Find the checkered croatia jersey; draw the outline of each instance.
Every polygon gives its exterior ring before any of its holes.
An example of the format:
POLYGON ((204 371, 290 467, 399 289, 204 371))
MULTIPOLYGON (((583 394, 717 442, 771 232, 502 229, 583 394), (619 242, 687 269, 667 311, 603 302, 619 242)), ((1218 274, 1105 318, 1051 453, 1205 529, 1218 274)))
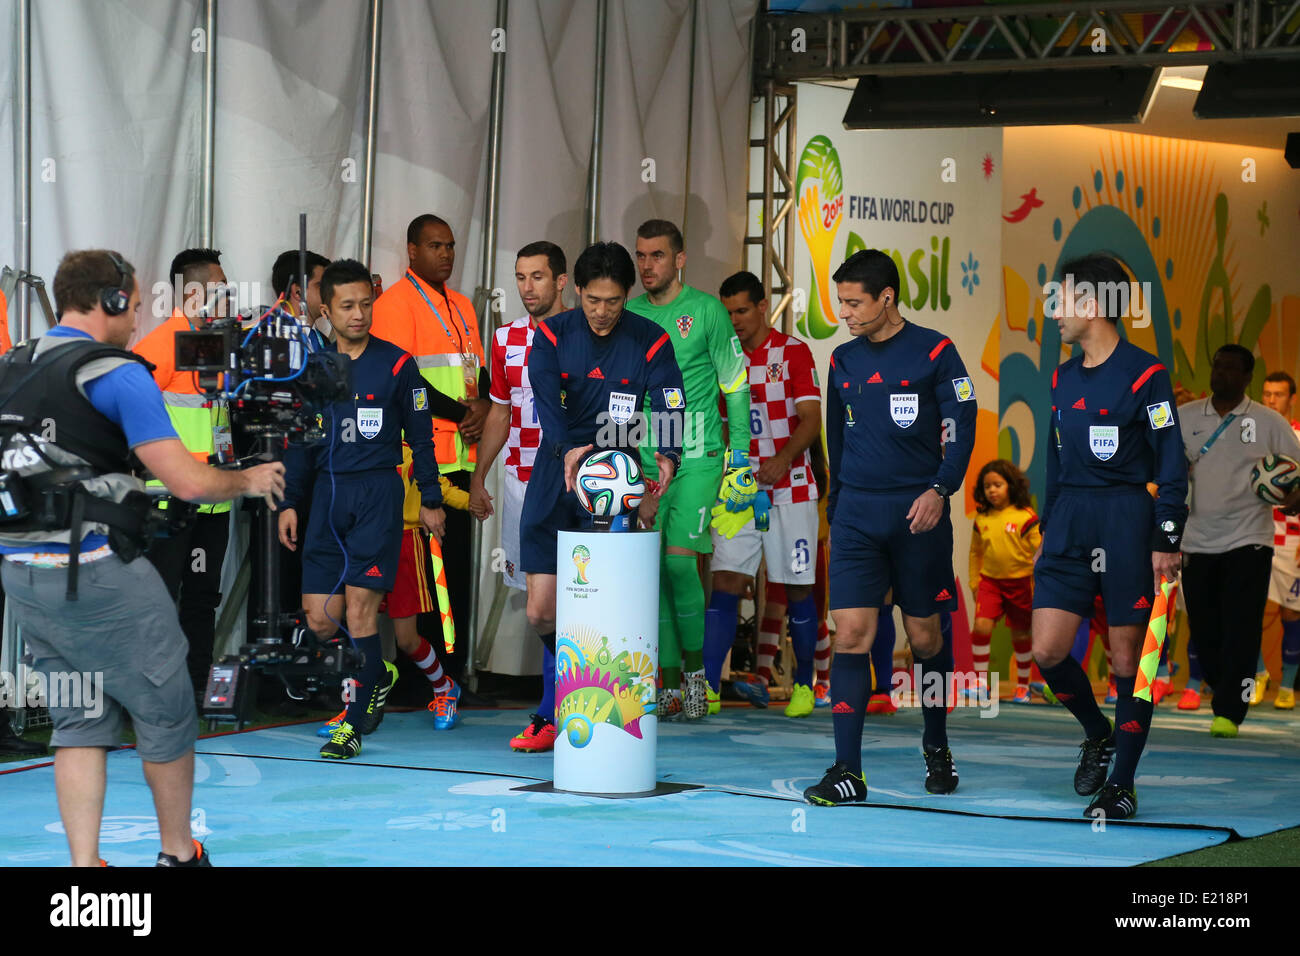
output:
MULTIPOLYGON (((1273 508, 1273 516, 1275 525, 1274 542, 1274 553, 1275 563, 1295 573, 1300 562, 1300 516, 1286 516, 1281 509, 1273 508)), ((1300 438, 1300 422, 1292 420, 1290 425, 1300 438)))
POLYGON ((497 329, 492 340, 490 363, 490 397, 493 402, 511 407, 510 430, 506 447, 505 468, 520 481, 528 482, 541 437, 541 428, 534 401, 527 364, 535 329, 530 316, 526 315, 508 325, 497 329))
MULTIPOLYGON (((820 386, 812 353, 806 344, 773 328, 763 343, 751 352, 745 352, 750 388, 751 409, 749 454, 754 471, 783 448, 798 425, 797 401, 821 401, 820 386)), ((770 492, 774 506, 818 499, 817 488, 812 475, 810 453, 806 450, 793 462, 789 471, 773 486, 759 485, 770 492)), ((725 403, 720 403, 724 420, 726 415, 725 403)))

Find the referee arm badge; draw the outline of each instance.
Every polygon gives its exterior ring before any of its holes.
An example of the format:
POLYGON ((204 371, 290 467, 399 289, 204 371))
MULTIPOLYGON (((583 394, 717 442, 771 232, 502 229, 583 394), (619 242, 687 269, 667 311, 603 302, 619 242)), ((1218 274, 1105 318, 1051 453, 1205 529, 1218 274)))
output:
POLYGON ((959 402, 964 402, 973 400, 975 396, 972 382, 969 377, 963 377, 952 380, 956 397, 959 402))
POLYGON ((1174 420, 1168 400, 1159 403, 1147 406, 1147 412, 1151 428, 1157 430, 1172 426, 1174 420))
POLYGON ((421 387, 412 390, 413 411, 423 411, 428 408, 427 387, 421 387))

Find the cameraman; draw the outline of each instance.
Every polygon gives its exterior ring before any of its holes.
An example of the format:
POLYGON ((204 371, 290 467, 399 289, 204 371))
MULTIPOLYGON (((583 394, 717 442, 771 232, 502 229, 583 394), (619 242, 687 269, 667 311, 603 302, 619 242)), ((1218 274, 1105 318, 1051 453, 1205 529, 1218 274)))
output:
POLYGON ((391 343, 371 336, 373 288, 369 271, 358 261, 343 259, 330 264, 321 280, 322 308, 337 336, 328 349, 349 356, 354 399, 334 403, 324 414, 325 437, 313 446, 289 448, 287 490, 278 525, 281 544, 296 551, 299 537, 298 505, 310 496, 311 506, 303 556, 303 602, 309 628, 324 640, 336 633, 346 604, 346 632, 364 659, 357 679, 361 689, 348 700, 344 718, 319 753, 324 758, 347 759, 361 753, 361 737, 377 727, 383 704, 394 678, 386 673, 378 629, 378 608, 385 594, 393 589, 401 554, 405 489, 397 468, 401 463, 403 435, 410 447, 420 498, 419 521, 440 542, 445 526, 428 388, 410 354, 391 343))
MULTIPOLYGON (((95 477, 55 487, 71 503, 61 527, 31 519, 0 526, 4 589, 36 668, 51 688, 53 675, 89 674, 103 692, 100 712, 51 704, 56 791, 74 866, 95 866, 106 783, 105 749, 119 746, 123 711, 129 712, 157 813, 162 847, 159 866, 211 865, 190 829, 196 711, 185 667, 187 644, 175 608, 157 571, 139 556, 145 545, 141 508, 135 506, 144 485, 127 473, 138 460, 179 499, 214 502, 241 496, 283 495, 283 465, 270 463, 239 472, 218 470, 199 463, 178 439, 144 361, 124 349, 133 332, 140 301, 133 268, 109 250, 92 250, 66 254, 52 282, 59 324, 43 337, 18 347, 0 362, 0 401, 6 470, 55 479, 53 464, 79 464, 95 477)), ((43 495, 28 481, 29 504, 43 495)), ((50 503, 61 499, 57 493, 43 496, 50 503)))

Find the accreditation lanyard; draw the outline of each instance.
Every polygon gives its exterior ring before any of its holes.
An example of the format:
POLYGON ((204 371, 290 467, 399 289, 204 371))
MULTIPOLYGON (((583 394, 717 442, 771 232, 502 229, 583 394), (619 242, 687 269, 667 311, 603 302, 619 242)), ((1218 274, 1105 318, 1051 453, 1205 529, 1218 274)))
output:
MULTIPOLYGON (((408 272, 405 277, 414 287, 433 313, 440 323, 446 336, 450 339, 453 335, 443 318, 423 289, 413 276, 408 272)), ((458 308, 447 295, 446 300, 451 308, 455 311, 464 329, 466 338, 470 335, 469 330, 458 308)), ((464 340, 460 344, 464 349, 464 340)))
POLYGON ((1214 432, 1210 435, 1206 441, 1201 447, 1198 453, 1197 458, 1203 457, 1232 421, 1237 417, 1236 413, 1229 413, 1221 422, 1214 432))

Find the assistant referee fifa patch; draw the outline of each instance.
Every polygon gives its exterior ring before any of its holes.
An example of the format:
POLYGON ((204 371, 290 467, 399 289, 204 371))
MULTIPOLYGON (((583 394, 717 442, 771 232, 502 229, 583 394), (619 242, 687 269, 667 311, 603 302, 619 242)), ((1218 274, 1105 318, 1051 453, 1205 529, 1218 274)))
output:
POLYGON ((428 406, 427 401, 427 388, 421 387, 412 390, 413 408, 416 411, 424 411, 428 406))
POLYGON ((1147 406, 1147 412, 1152 429, 1160 429, 1173 426, 1173 416, 1168 401, 1163 401, 1157 404, 1147 406))

